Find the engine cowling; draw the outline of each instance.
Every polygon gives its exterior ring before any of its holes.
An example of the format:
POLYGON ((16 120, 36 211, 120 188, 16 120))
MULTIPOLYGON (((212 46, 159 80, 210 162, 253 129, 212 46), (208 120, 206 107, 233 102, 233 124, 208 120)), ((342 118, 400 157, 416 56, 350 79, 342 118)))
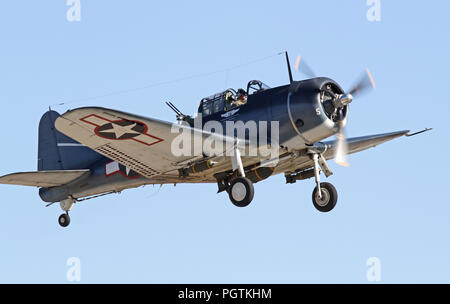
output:
POLYGON ((328 78, 315 78, 303 81, 295 82, 289 87, 287 99, 287 109, 288 119, 291 130, 293 136, 283 145, 295 149, 300 149, 334 135, 338 131, 339 125, 346 124, 348 112, 348 104, 341 104, 336 101, 341 101, 346 102, 344 92, 340 86, 334 81, 328 78))

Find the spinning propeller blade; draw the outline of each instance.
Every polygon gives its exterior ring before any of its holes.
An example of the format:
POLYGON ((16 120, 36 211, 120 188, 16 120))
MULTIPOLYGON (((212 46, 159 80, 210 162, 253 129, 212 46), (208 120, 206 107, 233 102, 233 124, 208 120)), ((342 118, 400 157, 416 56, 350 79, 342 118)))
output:
POLYGON ((367 91, 367 90, 372 88, 375 89, 376 87, 373 76, 368 68, 358 81, 349 92, 351 95, 356 96, 360 95, 367 91))
POLYGON ((299 55, 296 60, 295 67, 296 71, 302 72, 304 74, 309 77, 314 78, 316 77, 316 75, 312 69, 310 67, 305 61, 302 57, 303 56, 299 55))
POLYGON ((344 167, 349 167, 349 163, 347 162, 348 146, 347 140, 345 134, 345 130, 342 122, 340 123, 339 124, 339 130, 336 136, 337 140, 336 143, 335 158, 335 162, 339 165, 343 166, 344 167))
MULTIPOLYGON (((376 85, 375 86, 374 78, 368 68, 363 75, 352 88, 348 92, 348 93, 338 97, 348 104, 352 101, 354 97, 358 97, 365 93, 370 89, 375 89, 376 85), (349 100, 345 100, 344 98, 349 98, 349 100)), ((338 132, 336 136, 337 137, 335 155, 335 162, 341 166, 348 167, 349 163, 347 162, 348 146, 347 140, 345 134, 345 130, 344 125, 341 120, 339 123, 339 128, 338 132)))

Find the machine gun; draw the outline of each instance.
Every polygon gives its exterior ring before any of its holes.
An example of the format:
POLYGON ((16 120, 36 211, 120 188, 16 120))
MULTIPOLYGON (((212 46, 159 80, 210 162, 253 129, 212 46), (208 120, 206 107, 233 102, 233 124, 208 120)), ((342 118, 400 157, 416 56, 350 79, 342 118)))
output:
POLYGON ((193 126, 194 124, 194 120, 191 116, 183 114, 174 104, 170 102, 166 102, 167 105, 175 112, 177 121, 183 121, 187 122, 190 126, 193 126))

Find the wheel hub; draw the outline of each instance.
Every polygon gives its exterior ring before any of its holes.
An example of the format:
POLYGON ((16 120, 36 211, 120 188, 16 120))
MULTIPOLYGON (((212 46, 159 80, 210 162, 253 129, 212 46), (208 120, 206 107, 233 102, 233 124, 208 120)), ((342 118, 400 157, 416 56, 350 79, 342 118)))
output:
POLYGON ((323 207, 327 206, 330 201, 330 194, 327 189, 322 188, 321 191, 321 196, 320 198, 319 193, 316 193, 315 198, 317 205, 321 206, 319 207, 323 207))
POLYGON ((245 199, 247 192, 247 190, 244 184, 240 182, 234 184, 231 190, 231 194, 234 200, 238 201, 242 201, 245 199))

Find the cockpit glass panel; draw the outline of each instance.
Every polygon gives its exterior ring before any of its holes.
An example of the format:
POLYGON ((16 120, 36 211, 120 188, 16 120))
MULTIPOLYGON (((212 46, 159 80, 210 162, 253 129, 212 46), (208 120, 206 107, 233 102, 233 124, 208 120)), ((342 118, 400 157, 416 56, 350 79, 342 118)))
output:
POLYGON ((237 107, 244 106, 247 102, 248 92, 252 92, 252 94, 262 91, 269 88, 269 87, 260 81, 255 80, 248 83, 247 90, 242 88, 237 90, 237 91, 231 88, 223 92, 202 99, 201 104, 199 108, 199 112, 204 116, 208 116, 214 114, 228 111, 237 107))
POLYGON ((203 101, 202 106, 202 112, 204 116, 207 116, 212 114, 212 103, 207 101, 203 101))
POLYGON ((215 101, 213 107, 213 113, 217 113, 223 111, 225 106, 224 103, 225 105, 224 99, 219 99, 215 101))
POLYGON ((253 80, 248 83, 247 90, 248 95, 251 95, 266 90, 271 88, 259 80, 253 80))

